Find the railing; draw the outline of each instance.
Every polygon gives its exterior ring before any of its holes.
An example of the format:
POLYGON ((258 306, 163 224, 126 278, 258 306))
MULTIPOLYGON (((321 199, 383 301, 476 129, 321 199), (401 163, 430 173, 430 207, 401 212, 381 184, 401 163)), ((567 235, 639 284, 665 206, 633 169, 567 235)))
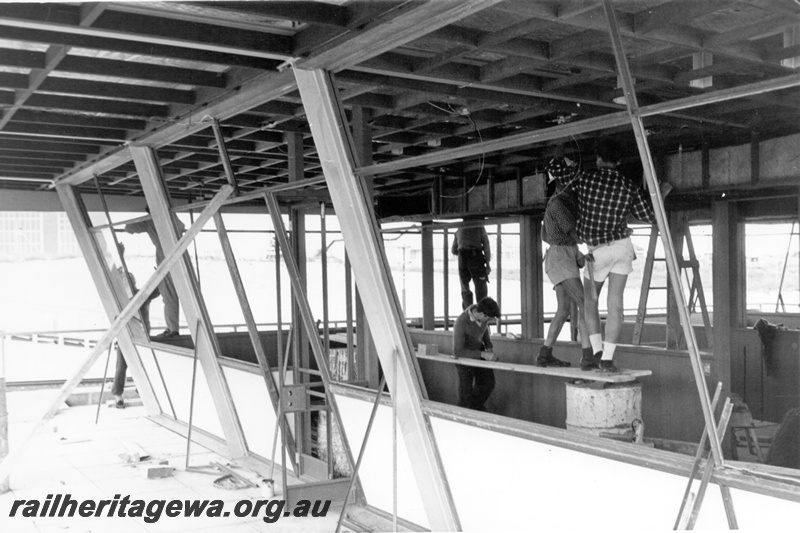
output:
MULTIPOLYGON (((95 346, 97 340, 107 329, 89 329, 26 331, 0 332, 0 339, 73 347, 91 348, 95 346)), ((247 325, 242 323, 233 323, 229 324, 214 324, 215 333, 237 333, 246 331, 247 325)), ((502 315, 499 323, 506 334, 508 326, 521 324, 521 314, 516 313, 502 315)), ((347 320, 330 320, 329 325, 329 331, 344 331, 347 326, 347 320)), ((256 323, 257 329, 264 331, 272 331, 277 330, 278 324, 274 322, 256 323)), ((406 317, 406 324, 410 327, 421 327, 423 321, 422 317, 406 317)), ((436 329, 445 327, 443 316, 438 316, 433 318, 436 329)), ((652 316, 658 316, 660 312, 666 314, 666 309, 654 309, 652 316)), ((555 313, 545 313, 545 322, 551 321, 555 313)), ((452 327, 457 316, 451 316, 447 327, 452 327)), ((635 313, 636 309, 626 310, 626 314, 635 313)), ((284 323, 284 330, 288 330, 288 324, 284 323)), ((188 333, 186 328, 182 328, 184 333, 188 333)))
MULTIPOLYGON (((12 340, 73 347, 91 348, 95 346, 98 339, 107 329, 75 329, 68 330, 24 331, 4 332, 0 331, 0 340, 12 340)), ((511 313, 502 315, 499 321, 501 328, 501 333, 508 333, 508 326, 513 326, 521 324, 521 313, 511 313)), ((237 333, 246 331, 247 325, 242 323, 214 324, 215 333, 237 333)), ((748 304, 748 310, 774 314, 774 304, 748 304)), ((344 331, 347 326, 347 320, 330 320, 329 325, 329 331, 344 331)), ((666 317, 667 309, 662 307, 659 308, 649 308, 648 317, 655 318, 666 317)), ((256 323, 258 329, 264 331, 276 331, 279 325, 274 322, 256 323)), ((406 324, 410 327, 421 327, 423 322, 422 317, 406 317, 406 324)), ((435 316, 434 321, 435 329, 444 329, 444 316, 435 316)), ((635 318, 637 309, 633 308, 624 310, 626 318, 635 318)), ((550 322, 554 316, 554 312, 544 313, 544 322, 550 322)), ((800 305, 795 305, 797 312, 779 313, 789 316, 797 315, 800 311, 800 305)), ((447 327, 451 329, 457 316, 450 316, 447 327)), ((283 323, 284 330, 288 330, 288 323, 283 323)), ((713 307, 709 307, 709 311, 713 311, 713 307)), ((184 333, 189 333, 183 327, 184 333)))
POLYGON ((90 348, 96 346, 96 341, 107 329, 77 329, 73 330, 35 331, 0 332, 0 341, 10 340, 25 341, 44 344, 70 346, 90 348), (83 334, 81 335, 67 335, 69 334, 83 334), (98 334, 96 335, 86 335, 88 334, 98 334))

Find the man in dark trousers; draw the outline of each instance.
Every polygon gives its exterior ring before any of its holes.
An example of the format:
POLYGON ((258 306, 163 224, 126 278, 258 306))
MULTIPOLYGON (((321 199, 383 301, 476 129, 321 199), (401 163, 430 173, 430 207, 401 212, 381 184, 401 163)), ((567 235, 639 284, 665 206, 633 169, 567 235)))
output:
POLYGON ((458 256, 458 269, 461 286, 462 302, 462 310, 473 304, 473 294, 470 290, 469 284, 471 280, 475 287, 475 295, 477 302, 488 295, 487 282, 491 270, 490 266, 491 254, 490 245, 487 232, 483 226, 461 227, 456 232, 451 249, 452 254, 458 256))
MULTIPOLYGON (((115 407, 120 409, 124 407, 123 393, 126 381, 127 363, 117 342, 116 345, 116 367, 111 394, 115 397, 115 407)), ((150 323, 149 318, 149 310, 150 302, 159 295, 158 289, 155 289, 139 309, 139 313, 145 333, 149 332, 150 323)), ((127 271, 127 284, 123 289, 130 299, 139 291, 137 286, 135 276, 131 273, 127 271)), ((115 270, 115 275, 120 283, 125 284, 125 269, 120 267, 115 270)), ((119 248, 120 259, 124 258, 125 248, 124 244, 120 243, 119 248)))
MULTIPOLYGON (((490 361, 498 361, 497 357, 492 351, 493 347, 488 330, 489 323, 494 319, 500 317, 500 310, 498 305, 491 297, 485 297, 476 304, 466 308, 455 322, 453 342, 453 355, 457 358, 483 359, 490 361)), ((459 380, 459 406, 486 412, 485 403, 494 389, 495 381, 493 370, 456 364, 459 380)))
MULTIPOLYGON (((159 291, 164 303, 164 317, 167 330, 150 338, 154 340, 171 339, 179 334, 179 302, 177 292, 170 274, 167 274, 159 286, 159 291)), ((165 255, 159 239, 155 225, 152 218, 143 221, 130 223, 125 226, 125 232, 134 234, 139 233, 146 233, 155 247, 156 255, 156 265, 160 264, 165 260, 165 255)), ((175 216, 175 223, 181 235, 185 232, 185 225, 175 216)), ((145 211, 150 215, 150 209, 146 206, 145 211)))

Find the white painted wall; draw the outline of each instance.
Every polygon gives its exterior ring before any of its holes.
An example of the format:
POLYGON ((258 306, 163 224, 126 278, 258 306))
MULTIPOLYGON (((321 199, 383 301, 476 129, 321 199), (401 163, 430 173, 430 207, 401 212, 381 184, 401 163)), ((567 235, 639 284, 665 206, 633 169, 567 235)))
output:
MULTIPOLYGON (((222 364, 222 368, 249 450, 267 459, 271 458, 276 416, 264 379, 260 374, 222 364)), ((178 419, 188 424, 193 358, 156 350, 159 366, 164 379, 163 384, 150 348, 138 346, 144 366, 164 414, 172 416, 169 402, 170 398, 178 419), (168 399, 164 383, 170 392, 168 399)), ((224 435, 212 401, 202 367, 198 360, 193 419, 193 426, 224 439, 224 435)), ((275 460, 277 464, 282 464, 281 451, 281 435, 280 430, 277 434, 275 460)), ((293 376, 288 373, 285 382, 291 385, 293 376)), ((293 434, 293 420, 290 416, 290 430, 293 434)), ((273 376, 277 383, 278 377, 275 371, 273 376)))
MULTIPOLYGON (((193 359, 165 352, 154 350, 174 408, 178 419, 185 422, 189 421, 192 375, 193 371, 193 359)), ((200 361, 197 365, 197 377, 195 387, 193 418, 193 426, 224 439, 224 436, 200 361)), ((172 415, 166 395, 161 387, 157 386, 156 382, 160 381, 158 369, 150 349, 138 347, 141 357, 150 380, 153 384, 162 410, 167 415, 172 415)))
MULTIPOLYGON (((655 531, 672 530, 688 479, 680 476, 447 420, 432 418, 431 422, 448 480, 464 531, 655 531)), ((380 406, 361 470, 361 477, 368 504, 392 514, 391 406, 380 406)), ((740 529, 756 531, 784 531, 800 522, 800 504, 733 489, 732 495, 740 529)), ((403 443, 399 447, 399 516, 426 527, 427 522, 412 479, 403 443)), ((367 401, 336 395, 355 456, 359 449, 372 405, 367 401)), ((728 530, 727 523, 718 487, 711 485, 709 489, 696 526, 698 530, 728 530)))

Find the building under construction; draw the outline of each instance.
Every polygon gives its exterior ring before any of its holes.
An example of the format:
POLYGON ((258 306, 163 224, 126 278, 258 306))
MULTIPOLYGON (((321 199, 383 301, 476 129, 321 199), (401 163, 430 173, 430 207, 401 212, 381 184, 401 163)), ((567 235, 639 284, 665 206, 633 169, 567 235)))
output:
MULTIPOLYGON (((449 530, 739 528, 780 528, 800 518, 800 381, 797 224, 800 184, 800 3, 790 0, 385 0, 226 2, 0 3, 0 208, 6 212, 64 212, 108 317, 108 325, 30 435, 32 443, 86 373, 117 342, 149 419, 253 472, 280 471, 283 499, 331 499, 345 506, 353 530, 372 516, 372 529, 449 530), (544 368, 533 365, 552 315, 552 290, 543 268, 542 221, 547 200, 546 166, 558 145, 584 168, 594 166, 594 142, 601 136, 615 139, 627 152, 620 168, 647 190, 658 224, 636 227, 640 256, 625 295, 628 312, 614 360, 624 371, 611 375, 577 369, 581 348, 573 331, 555 346, 572 368, 544 368), (494 247, 489 292, 503 313, 491 331, 497 363, 452 359, 453 323, 462 310, 451 240, 459 227, 483 223, 494 247), (134 286, 125 282, 131 255, 122 253, 125 225, 151 219, 166 257, 134 286), (139 309, 169 273, 181 305, 181 334, 164 340, 143 329, 139 309), (457 364, 492 367, 497 383, 484 412, 458 407, 457 364), (746 247, 751 227, 789 225, 788 240, 762 236, 785 260, 758 272, 746 247), (747 300, 753 275, 770 282, 779 302, 771 309, 747 300), (205 270, 196 243, 202 236, 225 270, 205 270), (222 308, 235 309, 237 328, 218 318, 222 308), (263 248, 247 247, 240 234, 259 235, 263 248), (244 261, 264 275, 244 275, 244 261), (658 183, 673 186, 663 198, 658 183)), ((25 449, 11 445, 0 479, 12 473, 25 449)))

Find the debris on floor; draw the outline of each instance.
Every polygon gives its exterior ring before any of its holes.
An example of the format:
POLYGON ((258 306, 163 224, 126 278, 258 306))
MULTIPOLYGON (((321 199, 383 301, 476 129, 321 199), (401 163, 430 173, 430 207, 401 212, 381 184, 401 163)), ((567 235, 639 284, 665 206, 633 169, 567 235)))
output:
POLYGON ((168 477, 172 477, 174 469, 173 467, 166 465, 148 465, 140 467, 140 471, 143 477, 150 479, 156 479, 168 477))

